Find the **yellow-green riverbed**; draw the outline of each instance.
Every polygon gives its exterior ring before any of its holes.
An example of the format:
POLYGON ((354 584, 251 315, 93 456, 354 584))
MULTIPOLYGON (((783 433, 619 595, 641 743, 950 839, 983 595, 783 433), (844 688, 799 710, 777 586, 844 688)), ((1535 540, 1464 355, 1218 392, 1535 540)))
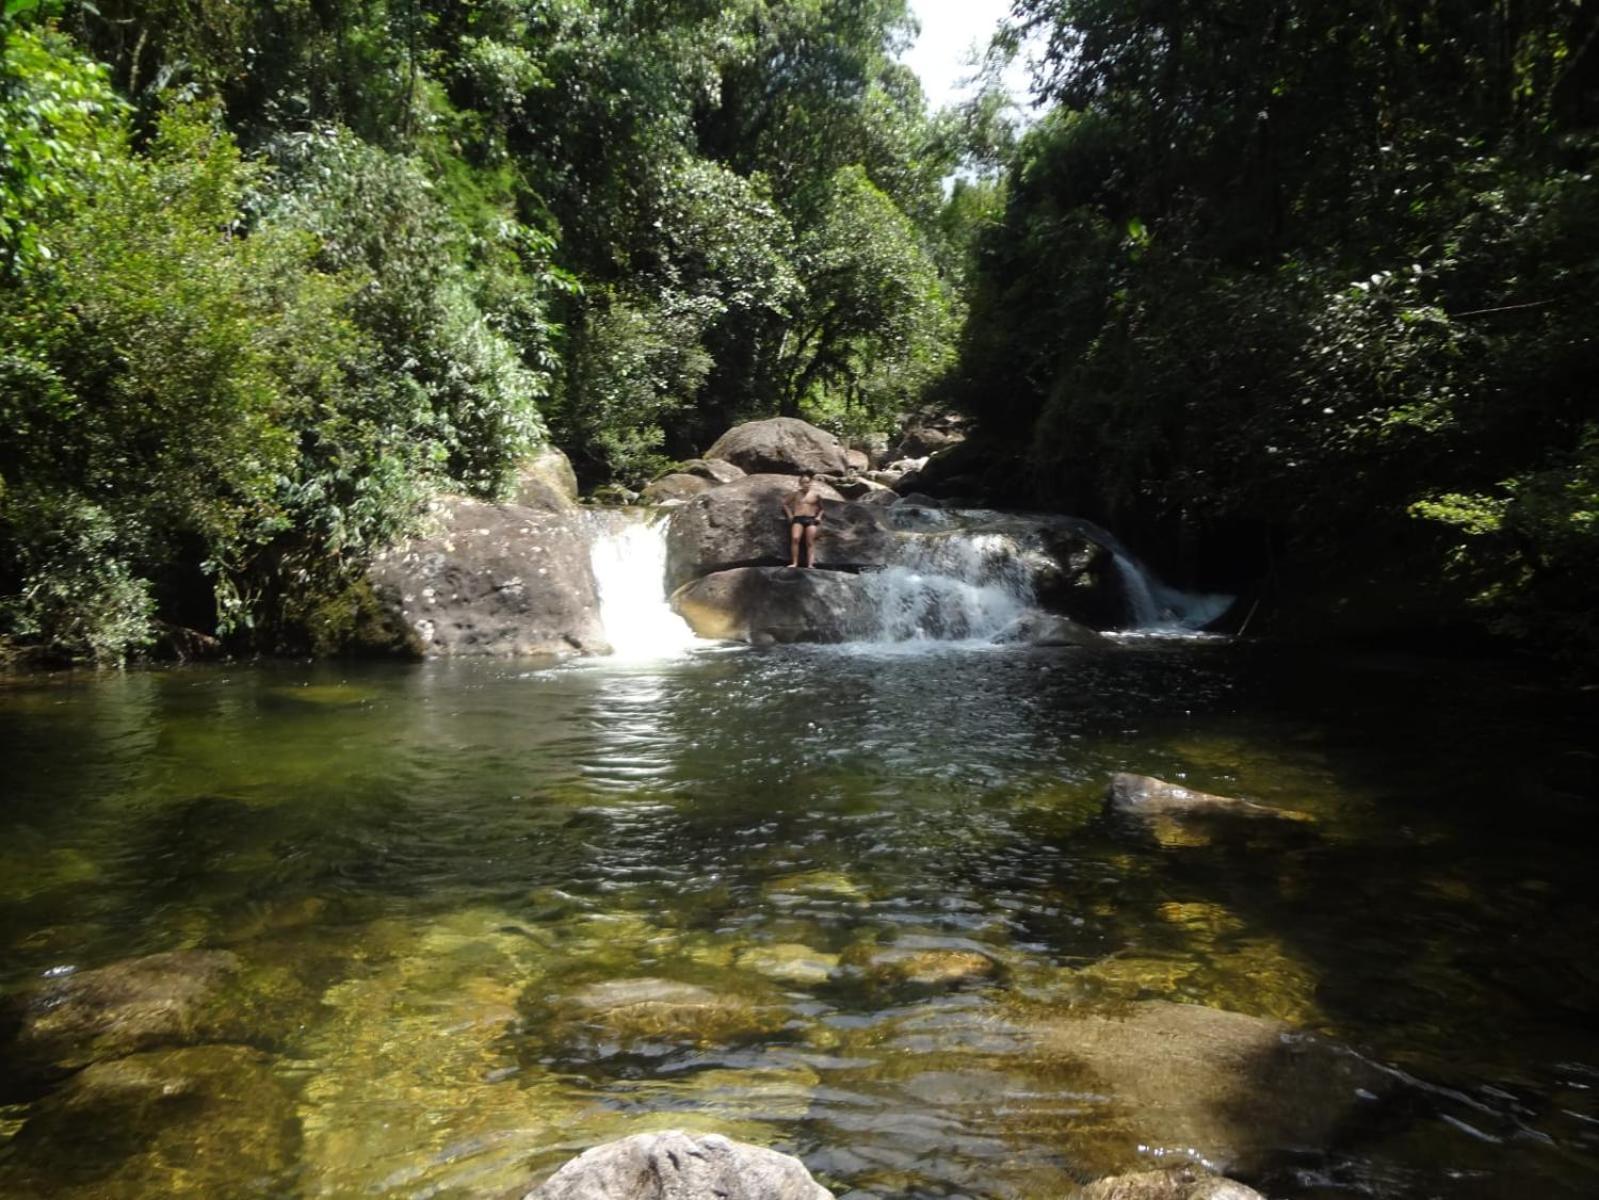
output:
POLYGON ((656 1127, 711 1129, 797 1154, 840 1197, 1063 1197, 1076 1181, 1177 1157, 1202 1157, 1277 1197, 1588 1197, 1599 1193, 1599 970, 1595 964, 1593 695, 1555 690, 1505 668, 1156 640, 1101 651, 711 651, 656 663, 239 666, 0 681, 0 988, 11 994, 149 954, 196 950, 233 956, 221 1015, 191 1034, 29 1078, 10 1066, 0 1114, 0 1197, 373 1197, 499 1200, 593 1143, 656 1127), (1143 773, 1309 815, 1309 821, 1128 822, 1102 810, 1115 771, 1143 773))

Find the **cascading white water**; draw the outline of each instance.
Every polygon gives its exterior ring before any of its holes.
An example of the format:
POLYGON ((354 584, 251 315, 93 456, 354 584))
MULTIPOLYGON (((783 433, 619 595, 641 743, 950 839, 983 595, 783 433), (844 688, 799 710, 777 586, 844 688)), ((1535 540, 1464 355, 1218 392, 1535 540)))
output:
POLYGON ((901 537, 895 562, 868 577, 866 585, 878 622, 872 641, 885 642, 988 640, 1033 607, 1034 591, 1031 573, 1018 546, 1009 536, 997 533, 952 532, 929 536, 901 537))
POLYGON ((1151 633, 1183 633, 1202 629, 1223 615, 1236 599, 1232 595, 1186 592, 1163 585, 1114 535, 1089 522, 1080 520, 1075 523, 1089 537, 1110 552, 1128 601, 1131 624, 1126 632, 1151 633))
POLYGON ((664 587, 666 552, 664 523, 642 513, 623 510, 596 510, 591 514, 596 526, 590 552, 598 589, 601 618, 616 659, 647 659, 673 657, 702 642, 668 604, 664 587))

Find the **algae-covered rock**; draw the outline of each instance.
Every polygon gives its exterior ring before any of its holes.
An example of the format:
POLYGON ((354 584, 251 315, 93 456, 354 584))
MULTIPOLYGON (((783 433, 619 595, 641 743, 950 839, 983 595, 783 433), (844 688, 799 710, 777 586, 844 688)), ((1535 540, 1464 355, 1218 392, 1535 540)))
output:
POLYGON ((818 951, 799 943, 780 943, 782 944, 753 946, 739 951, 735 959, 737 966, 783 982, 805 985, 826 982, 839 966, 839 956, 818 951))
POLYGON ((746 996, 722 993, 693 984, 652 977, 609 980, 589 985, 562 998, 556 1005, 555 1030, 567 1026, 582 1041, 581 1034, 633 1048, 645 1043, 704 1045, 724 1044, 780 1028, 787 1016, 782 1007, 758 1004, 746 996))
POLYGON ((228 1004, 230 986, 237 982, 243 964, 230 952, 185 950, 134 958, 48 980, 13 1001, 13 1018, 18 1032, 6 1056, 23 1073, 68 1070, 154 1048, 246 1039, 250 1032, 235 1005, 228 1004))
POLYGON ((542 1074, 525 1070, 513 1037, 520 1018, 518 999, 537 977, 546 952, 503 911, 474 908, 413 921, 390 919, 366 927, 360 940, 373 956, 322 994, 322 1017, 301 1048, 301 1063, 310 1069, 299 1099, 305 1174, 301 1195, 336 1200, 351 1196, 388 1194, 403 1184, 407 1194, 497 1194, 525 1181, 527 1150, 576 1122, 587 1106, 542 1074))
POLYGON ((997 975, 999 967, 993 958, 979 950, 911 945, 879 947, 857 946, 843 956, 844 963, 859 968, 869 984, 890 987, 901 983, 920 988, 945 988, 989 980, 997 975))
POLYGON ((729 1140, 719 1135, 672 1130, 640 1134, 585 1151, 528 1194, 524 1200, 773 1200, 832 1200, 832 1194, 815 1182, 801 1162, 778 1152, 729 1140))
POLYGON ((294 1190, 289 1176, 295 1164, 298 1134, 292 1101, 263 1053, 239 1046, 220 1045, 144 1052, 88 1066, 34 1106, 0 1166, 0 1195, 68 1200, 146 1200, 153 1196, 207 1200, 216 1197, 290 1195, 294 1190))
POLYGON ((1069 1200, 1264 1200, 1260 1193, 1240 1183, 1190 1164, 1186 1164, 1165 1170, 1132 1173, 1100 1179, 1077 1190, 1069 1200))
POLYGON ((1031 1027, 1038 1060, 1081 1072, 1082 1084, 1114 1102, 1081 1115, 1072 1128, 1069 1149, 1075 1161, 1108 1173, 1136 1163, 1141 1150, 1195 1157, 1224 1169, 1256 1170, 1274 1153, 1287 1146, 1324 1145, 1353 1110, 1391 1087, 1387 1074, 1339 1046, 1299 1033, 1285 1023, 1197 1005, 1145 1001, 1098 1012, 1070 1010, 1034 1022, 1031 1027))

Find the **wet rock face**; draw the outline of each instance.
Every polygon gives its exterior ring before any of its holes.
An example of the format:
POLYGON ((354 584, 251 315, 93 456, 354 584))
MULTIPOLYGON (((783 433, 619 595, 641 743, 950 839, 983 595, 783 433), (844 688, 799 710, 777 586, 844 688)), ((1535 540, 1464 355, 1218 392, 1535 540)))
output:
POLYGON ((1135 1173, 1104 1178, 1077 1190, 1070 1200, 1264 1200, 1260 1193, 1242 1184, 1191 1165, 1183 1165, 1166 1170, 1135 1173))
POLYGON ((551 513, 515 505, 490 504, 463 498, 447 498, 437 503, 440 531, 391 548, 374 562, 369 574, 378 599, 404 623, 425 656, 481 655, 507 657, 534 654, 607 653, 590 557, 588 533, 579 512, 551 513))
POLYGON ((299 1138, 292 1100, 262 1053, 232 1044, 152 1051, 89 1066, 35 1105, 0 1166, 0 1194, 76 1200, 136 1200, 159 1195, 227 1196, 295 1194, 291 1177, 299 1138))
POLYGON ((863 577, 839 572, 773 567, 747 567, 716 572, 688 583, 672 594, 672 606, 701 637, 741 641, 757 645, 802 642, 835 643, 865 637, 876 624, 876 606, 863 577))
POLYGON ((1291 810, 1277 809, 1244 800, 1201 792, 1165 782, 1156 778, 1119 772, 1112 778, 1107 797, 1107 807, 1120 814, 1137 817, 1222 817, 1268 819, 1309 823, 1313 819, 1307 814, 1291 810))
POLYGON ((240 962, 232 953, 213 951, 178 951, 135 958, 51 980, 18 999, 11 1017, 17 1035, 4 1056, 23 1074, 57 1073, 155 1048, 233 1039, 246 1033, 225 1002, 227 990, 240 971, 240 962))
POLYGON ((808 470, 823 474, 845 474, 848 468, 844 449, 833 435, 798 419, 781 417, 738 425, 724 434, 703 456, 708 459, 721 459, 732 463, 750 474, 769 473, 792 475, 808 470))
MULTIPOLYGON (((781 506, 797 485, 791 476, 756 474, 697 495, 673 514, 667 532, 667 587, 672 591, 701 576, 738 567, 779 566, 790 562, 790 532, 781 506)), ((825 498, 824 519, 816 550, 818 567, 849 568, 885 563, 892 551, 892 540, 876 510, 847 502, 824 483, 817 486, 825 498)))
POLYGON ((720 1135, 667 1131, 641 1134, 593 1148, 562 1167, 555 1175, 527 1194, 524 1200, 833 1200, 832 1193, 819 1185, 797 1159, 768 1149, 735 1142, 720 1135))

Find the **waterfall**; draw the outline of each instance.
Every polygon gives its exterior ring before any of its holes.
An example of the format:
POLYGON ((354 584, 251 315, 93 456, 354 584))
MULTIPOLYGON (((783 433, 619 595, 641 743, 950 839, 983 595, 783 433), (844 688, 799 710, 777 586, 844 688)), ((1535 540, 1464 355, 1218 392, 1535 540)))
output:
POLYGON ((1159 633, 1180 633, 1200 630, 1223 615, 1236 599, 1232 595, 1186 592, 1165 586, 1111 533, 1087 521, 1079 519, 1073 522, 1087 536, 1110 552, 1127 598, 1131 623, 1126 632, 1159 633))
POLYGON ((616 658, 649 659, 678 656, 700 642, 683 619, 670 609, 665 592, 666 545, 664 521, 633 509, 595 509, 589 514, 595 526, 590 555, 598 589, 602 622, 616 658))
POLYGON ((878 624, 871 641, 882 642, 988 640, 1033 607, 1034 591, 1031 572, 1021 547, 1006 534, 954 532, 925 536, 901 535, 894 562, 869 576, 866 585, 878 624))

